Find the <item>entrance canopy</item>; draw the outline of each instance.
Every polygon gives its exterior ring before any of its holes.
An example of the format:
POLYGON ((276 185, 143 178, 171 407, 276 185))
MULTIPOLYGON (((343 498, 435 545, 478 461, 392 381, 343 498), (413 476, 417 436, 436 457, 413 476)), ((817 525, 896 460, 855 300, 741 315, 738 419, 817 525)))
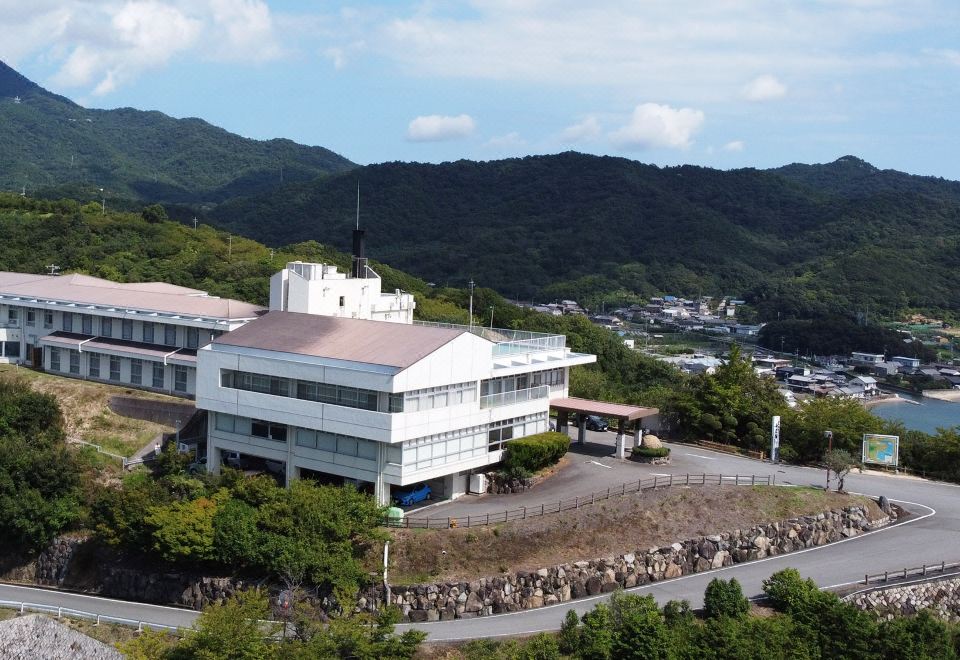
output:
POLYGON ((579 398, 568 397, 559 399, 551 400, 550 407, 561 413, 576 413, 632 421, 659 414, 659 409, 583 399, 579 398))

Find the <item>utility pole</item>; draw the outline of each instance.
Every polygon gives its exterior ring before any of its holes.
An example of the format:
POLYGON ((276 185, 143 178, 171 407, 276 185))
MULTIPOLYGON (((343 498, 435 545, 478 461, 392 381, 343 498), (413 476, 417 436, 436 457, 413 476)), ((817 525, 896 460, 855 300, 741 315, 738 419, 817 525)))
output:
POLYGON ((493 327, 494 311, 494 306, 489 306, 490 312, 490 328, 492 331, 493 327))
POLYGON ((228 237, 228 259, 233 257, 232 256, 232 235, 231 233, 228 237))
POLYGON ((193 219, 194 230, 196 230, 198 225, 198 220, 195 216, 193 219))
POLYGON ((103 188, 100 188, 99 191, 101 195, 102 199, 102 215, 105 215, 105 192, 103 188))
POLYGON ((475 284, 471 277, 471 279, 469 282, 469 292, 470 290, 469 299, 469 327, 472 331, 473 323, 473 301, 475 284))

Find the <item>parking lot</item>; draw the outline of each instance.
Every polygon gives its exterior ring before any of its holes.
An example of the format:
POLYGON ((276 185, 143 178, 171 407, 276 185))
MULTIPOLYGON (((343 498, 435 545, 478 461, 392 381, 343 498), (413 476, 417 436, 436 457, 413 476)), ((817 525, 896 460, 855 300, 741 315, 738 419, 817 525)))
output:
MULTIPOLYGON (((462 518, 524 507, 532 507, 602 491, 629 482, 656 476, 678 474, 711 472, 710 463, 716 459, 710 452, 686 445, 672 445, 671 466, 658 466, 617 459, 615 455, 616 433, 587 431, 587 443, 582 446, 573 442, 565 458, 567 465, 560 471, 526 492, 511 494, 467 495, 453 501, 417 508, 422 510, 418 517, 443 517, 462 518)), ((766 473, 770 469, 758 463, 757 473, 766 473)), ((575 436, 577 431, 574 427, 570 435, 575 436)))

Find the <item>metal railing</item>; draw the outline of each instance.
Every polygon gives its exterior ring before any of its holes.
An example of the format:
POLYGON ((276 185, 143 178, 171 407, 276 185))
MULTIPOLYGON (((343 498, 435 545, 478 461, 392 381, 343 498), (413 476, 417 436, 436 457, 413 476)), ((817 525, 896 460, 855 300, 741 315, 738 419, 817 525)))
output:
POLYGON ((0 608, 15 609, 22 615, 28 612, 35 612, 55 615, 58 619, 64 617, 94 621, 96 625, 105 623, 135 627, 139 633, 146 628, 160 630, 177 631, 180 627, 140 620, 109 616, 66 607, 20 601, 0 600, 0 608))
POLYGON ((951 570, 960 569, 960 562, 948 563, 942 561, 940 565, 936 564, 930 565, 925 564, 919 567, 907 568, 875 574, 866 574, 863 583, 864 585, 868 585, 888 582, 892 580, 905 580, 910 577, 922 577, 935 575, 944 573, 951 570))
POLYGON ((499 512, 460 517, 421 517, 387 518, 384 523, 390 527, 438 529, 483 526, 548 515, 576 509, 609 499, 643 491, 675 486, 687 486, 732 485, 739 486, 776 485, 776 475, 759 475, 686 474, 660 476, 628 482, 586 495, 573 498, 562 499, 554 503, 525 507, 499 512))
POLYGON ((550 388, 547 384, 524 389, 516 390, 495 394, 485 395, 480 397, 480 409, 492 408, 546 398, 549 396, 550 388))
POLYGON ((105 450, 99 445, 75 438, 68 438, 69 443, 93 448, 98 452, 119 461, 125 466, 129 460, 125 457, 105 450))
POLYGON ((553 334, 502 328, 490 328, 479 325, 472 326, 437 322, 415 321, 415 325, 461 330, 473 333, 494 343, 493 353, 494 357, 545 351, 566 349, 566 336, 561 334, 553 334))

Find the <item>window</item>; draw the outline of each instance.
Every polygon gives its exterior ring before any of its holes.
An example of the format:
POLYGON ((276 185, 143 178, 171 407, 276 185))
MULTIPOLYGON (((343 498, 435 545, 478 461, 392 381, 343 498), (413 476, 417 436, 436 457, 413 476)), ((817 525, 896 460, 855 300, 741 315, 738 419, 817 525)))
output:
POLYGON ((26 324, 29 326, 36 326, 36 311, 32 309, 28 309, 26 315, 26 324))
POLYGON ((109 379, 115 381, 120 381, 120 358, 116 356, 110 356, 109 361, 109 379))
POLYGON ((187 367, 180 365, 175 365, 174 372, 175 379, 174 384, 174 390, 178 392, 187 392, 188 374, 187 367))
POLYGON ((164 365, 158 362, 152 362, 152 387, 158 389, 163 389, 165 384, 164 365))
POLYGON ((100 320, 100 335, 106 337, 112 337, 112 318, 102 317, 100 320))
POLYGON ((187 348, 191 348, 194 349, 198 348, 199 340, 199 329, 194 327, 188 327, 187 330, 187 348))
POLYGON ((130 383, 138 385, 142 384, 142 360, 138 359, 131 359, 131 364, 130 383))
POLYGON ((19 319, 19 308, 13 307, 8 308, 8 321, 10 324, 14 324, 18 323, 19 319))
POLYGON ((340 307, 344 307, 345 305, 345 296, 340 296, 339 299, 339 305, 340 307))
POLYGON ((127 340, 133 340, 133 323, 132 319, 122 319, 122 339, 127 340))
POLYGON ((217 430, 231 433, 235 432, 235 417, 232 415, 221 413, 215 413, 215 427, 217 430))
POLYGON ((44 327, 49 329, 53 328, 54 322, 54 316, 53 311, 45 310, 44 313, 44 327))
POLYGON ((90 377, 95 378, 100 378, 100 354, 94 353, 90 353, 88 356, 88 372, 90 377))
POLYGON ((256 437, 260 437, 279 442, 286 442, 287 434, 287 427, 284 425, 266 421, 253 419, 251 422, 251 429, 250 434, 256 437))
POLYGON ((154 324, 151 322, 144 322, 142 328, 142 340, 147 343, 154 343, 154 324))
POLYGON ((175 346, 177 341, 177 329, 175 325, 165 324, 164 327, 164 344, 168 346, 175 346))
POLYGON ((81 316, 82 334, 92 335, 93 332, 92 327, 93 325, 92 320, 92 316, 88 314, 82 314, 81 316))
POLYGON ((67 332, 73 332, 73 313, 64 313, 62 316, 62 320, 63 330, 67 332))
POLYGON ((59 371, 61 367, 60 358, 60 353, 59 349, 55 347, 50 347, 50 367, 52 371, 59 371))
POLYGON ((396 413, 403 412, 404 408, 404 395, 401 393, 393 393, 389 395, 389 413, 396 413))
POLYGON ((72 349, 69 354, 70 361, 69 370, 71 374, 80 374, 80 353, 72 349))
POLYGON ((4 343, 4 356, 8 358, 20 358, 20 341, 9 341, 4 343))

